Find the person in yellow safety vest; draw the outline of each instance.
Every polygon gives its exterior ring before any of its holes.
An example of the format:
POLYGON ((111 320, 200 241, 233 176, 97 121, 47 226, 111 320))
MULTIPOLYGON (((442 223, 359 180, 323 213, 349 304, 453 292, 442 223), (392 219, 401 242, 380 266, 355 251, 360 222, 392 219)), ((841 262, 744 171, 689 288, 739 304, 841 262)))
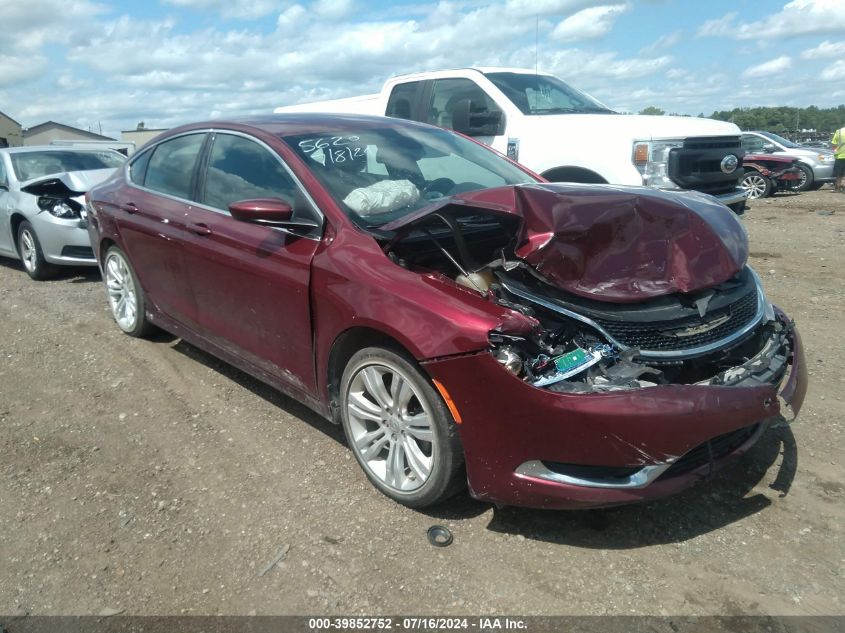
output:
POLYGON ((833 174, 835 178, 834 190, 838 192, 845 193, 845 126, 835 132, 832 139, 832 142, 835 154, 835 160, 833 174))

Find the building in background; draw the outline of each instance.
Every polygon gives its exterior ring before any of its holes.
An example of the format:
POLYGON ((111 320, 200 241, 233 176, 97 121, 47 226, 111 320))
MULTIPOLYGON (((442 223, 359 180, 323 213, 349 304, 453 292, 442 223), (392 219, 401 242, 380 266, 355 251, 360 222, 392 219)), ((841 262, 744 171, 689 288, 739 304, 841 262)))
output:
POLYGON ((127 130, 121 132, 121 141, 134 143, 136 149, 148 142, 167 130, 167 128, 147 128, 143 122, 139 122, 135 130, 127 130))
POLYGON ((18 122, 2 112, 0 112, 0 147, 13 147, 23 145, 22 127, 18 122))
POLYGON ((48 121, 41 124, 30 127, 23 131, 23 144, 26 146, 43 145, 47 145, 54 141, 83 141, 87 140, 100 141, 113 141, 116 139, 52 121, 48 121))

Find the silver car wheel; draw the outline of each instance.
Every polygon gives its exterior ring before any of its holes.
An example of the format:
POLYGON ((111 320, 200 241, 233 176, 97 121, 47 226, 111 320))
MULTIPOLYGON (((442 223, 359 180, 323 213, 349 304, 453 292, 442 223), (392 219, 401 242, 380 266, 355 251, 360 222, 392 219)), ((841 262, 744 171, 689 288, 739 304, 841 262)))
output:
POLYGON ((764 196, 767 190, 767 183, 764 179, 764 177, 758 174, 749 174, 742 180, 742 187, 747 193, 748 199, 757 199, 764 196))
POLYGON ((116 252, 110 252, 107 256, 105 263, 105 278, 111 311, 115 320, 121 329, 128 332, 136 328, 137 314, 137 292, 127 264, 121 255, 116 252))
POLYGON ((351 378, 345 404, 351 438, 350 444, 367 470, 386 486, 397 492, 409 492, 420 488, 429 478, 435 458, 435 447, 432 424, 432 413, 425 398, 420 395, 400 368, 384 361, 362 366, 351 378))
POLYGON ((34 238, 32 234, 29 230, 25 229, 21 231, 20 238, 20 253, 23 265, 31 274, 36 270, 37 264, 37 250, 34 238))

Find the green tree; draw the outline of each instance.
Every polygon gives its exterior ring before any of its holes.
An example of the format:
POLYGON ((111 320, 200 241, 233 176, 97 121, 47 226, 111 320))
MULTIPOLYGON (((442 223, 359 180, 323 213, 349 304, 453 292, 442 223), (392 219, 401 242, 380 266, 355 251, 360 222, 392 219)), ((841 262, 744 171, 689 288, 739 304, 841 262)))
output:
POLYGON ((655 106, 648 106, 639 112, 640 115, 656 115, 660 116, 665 115, 665 111, 655 106))

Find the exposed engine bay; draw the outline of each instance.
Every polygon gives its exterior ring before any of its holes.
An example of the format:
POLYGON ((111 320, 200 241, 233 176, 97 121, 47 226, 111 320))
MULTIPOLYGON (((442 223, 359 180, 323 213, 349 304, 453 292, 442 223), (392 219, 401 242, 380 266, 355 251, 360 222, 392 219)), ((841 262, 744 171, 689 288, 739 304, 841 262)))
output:
MULTIPOLYGON (((580 285, 576 294, 564 279, 561 253, 577 258, 566 235, 545 230, 531 249, 532 234, 524 226, 531 220, 523 213, 502 213, 463 204, 446 204, 399 226, 388 226, 379 237, 393 262, 410 270, 447 277, 457 285, 524 316, 533 328, 512 328, 506 324, 489 333, 490 353, 511 373, 535 387, 563 393, 590 393, 636 389, 668 384, 739 385, 777 384, 787 372, 791 357, 790 340, 792 325, 779 319, 766 298, 756 274, 745 264, 745 235, 727 245, 731 251, 721 261, 737 260, 733 270, 714 281, 709 271, 702 284, 690 273, 684 283, 688 291, 679 291, 667 283, 662 294, 653 282, 644 293, 610 293, 613 300, 606 300, 600 282, 592 287, 580 285), (554 254, 543 258, 543 249, 554 254)), ((630 270, 644 270, 642 278, 649 279, 649 268, 668 269, 657 249, 626 263, 630 270)), ((608 237, 598 222, 588 226, 584 222, 574 235, 583 240, 590 231, 608 237)), ((712 258, 723 256, 718 247, 699 240, 712 258)), ((620 276, 612 284, 617 291, 636 284, 620 276)), ((641 241, 646 233, 635 211, 630 222, 637 227, 641 241)), ((671 282, 694 268, 677 266, 671 282)), ((608 239, 604 248, 611 253, 619 240, 608 239)), ((687 260, 694 261, 698 253, 686 252, 687 260)), ((667 249, 668 257, 677 257, 677 250, 667 249)))

